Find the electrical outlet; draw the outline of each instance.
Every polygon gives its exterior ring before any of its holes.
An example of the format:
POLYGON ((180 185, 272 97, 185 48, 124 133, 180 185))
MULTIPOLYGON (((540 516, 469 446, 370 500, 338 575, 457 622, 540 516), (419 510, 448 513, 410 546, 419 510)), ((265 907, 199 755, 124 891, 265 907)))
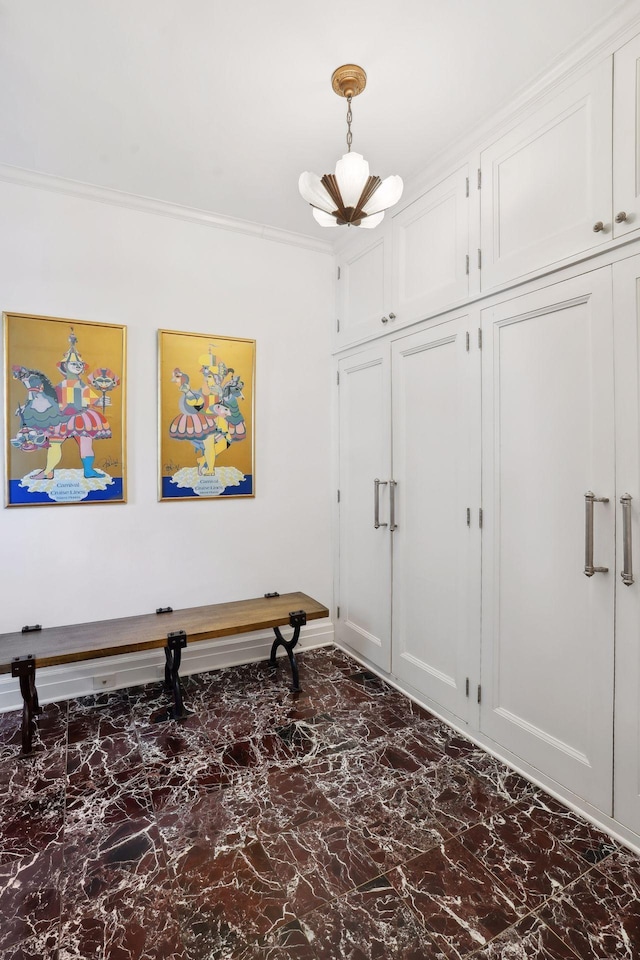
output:
POLYGON ((116 683, 116 674, 110 674, 108 675, 94 676, 93 681, 94 689, 111 689, 115 687, 116 683))

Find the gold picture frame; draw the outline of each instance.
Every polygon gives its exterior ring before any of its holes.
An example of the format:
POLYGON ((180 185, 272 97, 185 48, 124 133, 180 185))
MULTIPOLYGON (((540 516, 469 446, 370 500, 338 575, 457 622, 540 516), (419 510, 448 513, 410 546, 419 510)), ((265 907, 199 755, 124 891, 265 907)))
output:
POLYGON ((255 497, 255 363, 256 341, 248 339, 168 330, 158 330, 159 436, 159 501, 255 497))
POLYGON ((126 409, 125 396, 126 326, 30 314, 4 312, 3 316, 5 372, 4 389, 6 440, 5 473, 5 507, 24 506, 126 502, 126 409))

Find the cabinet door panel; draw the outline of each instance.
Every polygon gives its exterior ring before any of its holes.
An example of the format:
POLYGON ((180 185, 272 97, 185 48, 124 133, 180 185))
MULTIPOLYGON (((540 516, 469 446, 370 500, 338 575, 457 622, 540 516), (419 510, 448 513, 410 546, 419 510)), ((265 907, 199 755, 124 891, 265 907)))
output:
POLYGON ((605 268, 578 279, 566 281, 484 311, 483 386, 483 593, 481 729, 508 749, 608 814, 611 806, 613 679, 615 479, 614 449, 613 344, 610 270, 605 268), (589 490, 611 502, 594 504, 594 565, 609 567, 609 572, 585 576, 585 495, 589 490))
POLYGON ((456 301, 463 299, 468 293, 468 278, 466 258, 468 251, 468 226, 467 169, 463 168, 393 217, 392 235, 393 253, 393 277, 391 307, 402 324, 421 319, 456 301))
POLYGON ((336 631, 339 639, 383 669, 390 669, 391 613, 391 539, 388 525, 390 464, 390 409, 389 347, 384 344, 381 349, 372 349, 341 361, 339 365, 340 495, 339 518, 339 593, 340 617, 337 622, 336 631), (374 482, 375 478, 388 483, 380 489, 380 521, 384 526, 374 528, 374 482))
POLYGON ((636 256, 614 265, 614 295, 616 350, 616 407, 622 414, 618 417, 616 435, 617 457, 617 487, 615 508, 622 527, 622 509, 619 498, 628 493, 631 497, 631 531, 633 584, 625 585, 620 575, 624 569, 624 531, 618 536, 617 553, 616 628, 615 742, 614 813, 615 819, 640 835, 640 532, 640 464, 639 449, 640 427, 640 257, 636 256))
POLYGON ((611 237, 611 180, 612 66, 609 58, 484 151, 481 157, 482 180, 481 205, 482 287, 487 289, 598 245, 611 237), (604 221, 608 230, 596 233, 592 229, 596 221, 604 221))
POLYGON ((369 237, 371 231, 364 232, 364 239, 360 236, 351 248, 338 259, 340 275, 337 286, 339 330, 337 339, 340 344, 356 341, 378 333, 382 330, 381 319, 387 316, 387 301, 388 241, 384 227, 377 227, 373 238, 369 237))
MULTIPOLYGON (((470 606, 471 600, 469 573, 473 537, 466 521, 471 471, 471 407, 472 367, 478 356, 466 352, 467 317, 462 317, 440 324, 424 332, 404 338, 393 345, 393 467, 397 500, 393 566, 393 672, 417 691, 466 720, 469 701, 465 693, 465 678, 468 674, 470 606)), ((479 611, 477 604, 474 611, 477 622, 479 611)))
POLYGON ((629 42, 614 55, 614 216, 622 212, 626 213, 626 220, 613 224, 614 236, 621 236, 638 229, 640 224, 640 35, 629 42))

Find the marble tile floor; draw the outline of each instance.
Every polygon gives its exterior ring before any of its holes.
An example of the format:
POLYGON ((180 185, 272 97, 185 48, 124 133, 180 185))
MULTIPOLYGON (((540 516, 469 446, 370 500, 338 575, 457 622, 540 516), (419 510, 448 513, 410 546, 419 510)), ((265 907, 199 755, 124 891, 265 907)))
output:
POLYGON ((640 859, 370 674, 338 650, 325 648, 299 654, 302 694, 290 694, 284 664, 274 677, 267 664, 253 664, 184 679, 184 694, 193 715, 182 722, 152 722, 167 701, 157 686, 139 687, 47 706, 40 720, 39 750, 30 760, 18 760, 19 713, 0 714, 0 956, 5 960, 436 960, 524 960, 629 960, 640 957, 640 859))

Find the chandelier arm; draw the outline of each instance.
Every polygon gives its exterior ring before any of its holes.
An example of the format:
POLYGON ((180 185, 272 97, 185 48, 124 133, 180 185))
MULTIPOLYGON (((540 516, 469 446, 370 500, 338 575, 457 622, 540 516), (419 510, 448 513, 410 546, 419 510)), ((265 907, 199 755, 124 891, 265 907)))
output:
POLYGON ((383 180, 378 176, 369 176, 356 206, 356 213, 360 219, 362 217, 364 208, 378 188, 383 180))
POLYGON ((325 174, 321 179, 322 184, 332 200, 341 219, 347 219, 343 198, 342 198, 337 180, 334 174, 325 174))

